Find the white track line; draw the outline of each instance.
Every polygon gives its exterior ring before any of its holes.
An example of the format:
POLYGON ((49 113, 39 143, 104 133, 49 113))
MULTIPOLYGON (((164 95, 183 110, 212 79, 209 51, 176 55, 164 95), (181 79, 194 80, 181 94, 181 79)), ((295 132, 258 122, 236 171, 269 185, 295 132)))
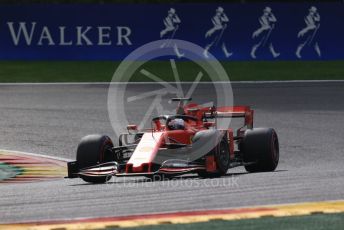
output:
MULTIPOLYGON (((148 84, 158 84, 163 82, 52 82, 50 83, 0 83, 0 86, 38 86, 61 85, 99 85, 120 84, 118 85, 132 84, 143 85, 148 84)), ((304 83, 344 83, 344 80, 285 80, 279 81, 275 80, 277 81, 234 81, 230 82, 226 81, 218 81, 212 82, 208 81, 204 82, 198 82, 198 84, 222 84, 226 83, 237 84, 281 84, 304 83)), ((194 82, 190 82, 189 81, 185 82, 180 82, 180 84, 191 84, 194 82)), ((171 82, 166 81, 162 83, 174 83, 176 82, 171 82)))
POLYGON ((46 158, 54 160, 62 161, 66 162, 73 161, 70 159, 64 158, 51 156, 47 155, 40 154, 34 153, 26 152, 11 150, 4 149, 0 149, 0 152, 6 152, 16 154, 21 154, 26 155, 39 157, 46 158))

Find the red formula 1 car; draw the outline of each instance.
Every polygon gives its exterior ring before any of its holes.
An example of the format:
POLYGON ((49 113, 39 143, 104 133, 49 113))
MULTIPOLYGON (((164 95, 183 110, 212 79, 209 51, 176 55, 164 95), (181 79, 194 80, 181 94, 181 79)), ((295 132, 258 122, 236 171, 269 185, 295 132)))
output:
POLYGON ((113 176, 122 176, 171 177, 187 173, 196 173, 201 177, 219 177, 225 174, 229 168, 244 166, 248 172, 273 171, 277 167, 279 159, 279 146, 277 134, 273 128, 253 128, 253 111, 247 106, 221 107, 202 107, 192 103, 186 104, 191 98, 173 98, 172 101, 178 101, 177 111, 175 115, 162 115, 152 119, 152 129, 138 130, 136 125, 127 125, 128 133, 120 134, 118 146, 114 147, 113 143, 108 136, 98 135, 88 135, 81 140, 77 150, 76 161, 68 163, 68 178, 82 178, 85 182, 98 183, 103 183, 107 181, 113 176), (244 125, 235 131, 235 135, 231 128, 222 129, 218 128, 219 118, 244 118, 244 125))

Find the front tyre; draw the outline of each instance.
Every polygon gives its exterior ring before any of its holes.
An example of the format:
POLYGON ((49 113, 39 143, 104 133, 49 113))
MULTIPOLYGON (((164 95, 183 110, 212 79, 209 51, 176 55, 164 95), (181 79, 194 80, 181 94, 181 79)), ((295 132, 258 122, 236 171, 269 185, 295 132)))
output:
POLYGON ((217 172, 210 172, 202 171, 198 172, 198 175, 203 178, 211 178, 220 177, 226 175, 227 172, 230 164, 229 145, 229 144, 227 139, 225 135, 214 149, 213 148, 212 154, 214 155, 217 169, 217 172))
POLYGON ((279 145, 278 138, 277 134, 275 130, 271 128, 254 128, 256 129, 247 130, 244 135, 243 142, 241 148, 242 153, 243 151, 244 162, 248 164, 244 168, 249 172, 263 172, 274 171, 278 165, 279 159, 279 145))
MULTIPOLYGON (((114 157, 111 150, 113 148, 113 144, 111 140, 108 136, 95 134, 89 135, 84 137, 79 144, 77 150, 77 154, 76 158, 79 169, 81 169, 97 165, 98 164, 107 162, 112 161, 114 157)), ((94 177, 90 176, 80 175, 83 180, 90 183, 104 183, 109 180, 110 180, 111 176, 106 176, 94 177)))

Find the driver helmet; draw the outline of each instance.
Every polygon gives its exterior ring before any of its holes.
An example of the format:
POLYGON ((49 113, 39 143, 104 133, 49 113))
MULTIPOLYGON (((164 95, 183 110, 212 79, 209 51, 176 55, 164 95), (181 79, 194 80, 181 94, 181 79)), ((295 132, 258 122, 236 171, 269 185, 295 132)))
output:
POLYGON ((169 129, 172 130, 184 130, 185 128, 184 120, 182 119, 177 118, 172 120, 171 120, 168 125, 169 129))

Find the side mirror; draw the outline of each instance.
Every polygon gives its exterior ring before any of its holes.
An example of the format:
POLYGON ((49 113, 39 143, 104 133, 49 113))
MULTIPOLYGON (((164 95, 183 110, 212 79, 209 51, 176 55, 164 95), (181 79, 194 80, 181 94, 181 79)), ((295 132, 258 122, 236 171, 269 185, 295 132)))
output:
POLYGON ((134 133, 138 132, 138 130, 137 125, 127 125, 127 129, 129 133, 134 133))

